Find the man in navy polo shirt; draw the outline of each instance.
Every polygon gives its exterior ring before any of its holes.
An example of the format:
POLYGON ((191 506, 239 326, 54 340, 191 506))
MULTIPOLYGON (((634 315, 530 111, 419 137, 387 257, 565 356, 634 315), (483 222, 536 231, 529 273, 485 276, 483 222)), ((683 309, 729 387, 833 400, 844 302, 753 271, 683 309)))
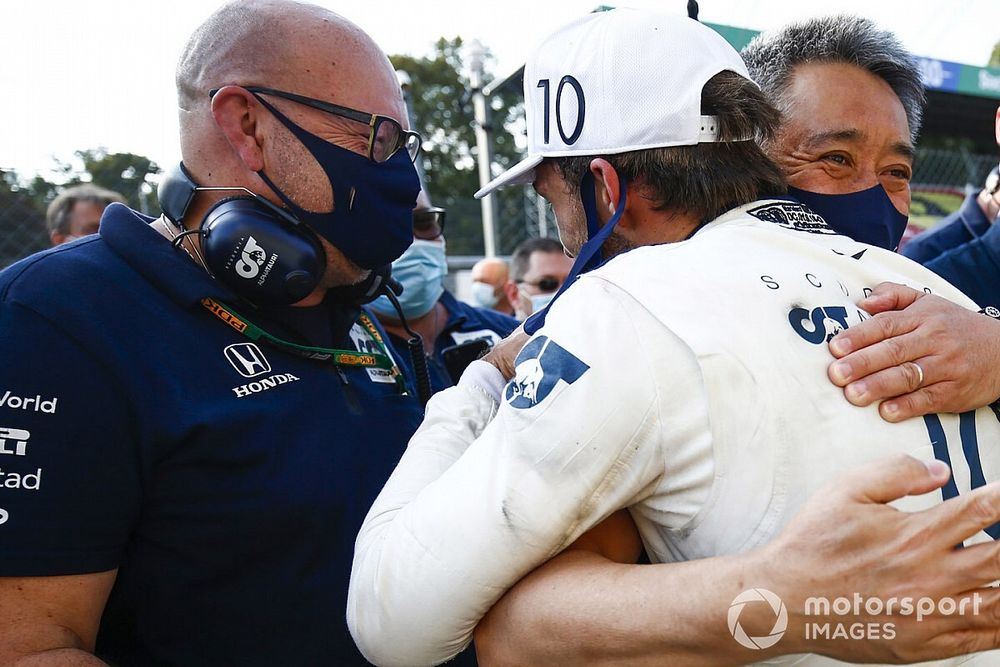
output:
POLYGON ((278 665, 363 664, 345 627, 344 612, 354 538, 365 512, 395 464, 420 417, 419 405, 404 389, 380 331, 360 305, 377 291, 379 272, 411 243, 411 211, 420 185, 411 161, 420 139, 405 129, 406 116, 395 75, 385 55, 357 26, 321 8, 274 0, 231 4, 217 11, 192 36, 177 67, 183 168, 160 189, 165 216, 153 221, 115 203, 104 214, 99 234, 28 258, 0 274, 0 602, 0 664, 31 656, 40 664, 195 665, 278 665))

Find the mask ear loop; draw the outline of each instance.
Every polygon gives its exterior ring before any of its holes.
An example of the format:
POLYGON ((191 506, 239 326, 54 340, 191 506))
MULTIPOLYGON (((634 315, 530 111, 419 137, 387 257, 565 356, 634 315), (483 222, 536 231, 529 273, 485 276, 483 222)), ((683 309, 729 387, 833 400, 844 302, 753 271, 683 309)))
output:
POLYGON ((604 260, 601 248, 623 215, 627 200, 627 180, 619 174, 621 193, 614 214, 602 228, 596 210, 595 182, 592 174, 588 169, 581 180, 580 193, 588 225, 588 240, 581 249, 566 280, 544 309, 528 317, 523 324, 524 331, 531 336, 544 325, 546 316, 552 305, 566 289, 570 287, 577 277, 603 264, 604 260))

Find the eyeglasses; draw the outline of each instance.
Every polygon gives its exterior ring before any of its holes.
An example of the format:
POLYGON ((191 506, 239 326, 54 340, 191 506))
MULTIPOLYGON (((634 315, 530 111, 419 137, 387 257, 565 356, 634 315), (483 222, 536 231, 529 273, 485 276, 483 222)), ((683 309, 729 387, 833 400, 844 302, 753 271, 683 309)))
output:
MULTIPOLYGON (((303 96, 274 89, 254 86, 244 86, 244 89, 256 95, 261 94, 284 98, 331 114, 368 125, 370 129, 367 155, 369 159, 377 163, 384 163, 402 148, 406 150, 411 161, 415 161, 420 151, 422 140, 418 133, 403 129, 399 122, 390 117, 364 112, 303 96)), ((209 96, 214 97, 219 88, 210 91, 209 96)))
POLYGON ((413 233, 416 238, 422 240, 433 240, 443 235, 445 225, 446 209, 438 207, 431 207, 413 211, 413 233))
POLYGON ((519 281, 518 284, 524 284, 532 286, 541 291, 546 293, 556 291, 561 285, 562 281, 556 277, 546 276, 534 282, 528 281, 519 281))

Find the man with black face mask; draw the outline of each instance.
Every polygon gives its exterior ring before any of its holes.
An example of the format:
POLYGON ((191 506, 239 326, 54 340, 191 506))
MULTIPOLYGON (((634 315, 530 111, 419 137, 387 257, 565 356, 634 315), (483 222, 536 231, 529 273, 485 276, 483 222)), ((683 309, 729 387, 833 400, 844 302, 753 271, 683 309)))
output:
POLYGON ((740 53, 752 77, 782 113, 778 134, 764 145, 770 157, 781 167, 789 183, 789 194, 821 215, 834 230, 859 241, 895 251, 905 228, 910 204, 910 181, 915 143, 920 127, 925 94, 916 61, 890 32, 881 29, 868 19, 848 16, 835 16, 807 20, 758 37, 740 53))
MULTIPOLYGON (((464 368, 517 328, 518 322, 513 318, 490 309, 473 307, 457 300, 444 286, 447 269, 444 230, 446 210, 431 205, 428 195, 422 190, 413 211, 413 243, 392 265, 392 275, 403 288, 398 300, 407 325, 421 336, 431 394, 454 385, 464 368)), ((418 378, 407 342, 410 338, 397 310, 388 297, 383 295, 371 303, 371 308, 387 331, 397 359, 410 379, 415 394, 418 378)))
MULTIPOLYGON (((751 75, 782 113, 780 131, 764 148, 786 174, 790 195, 822 215, 833 229, 859 241, 889 249, 897 248, 907 222, 914 148, 921 122, 924 92, 917 63, 892 33, 863 18, 843 15, 806 20, 759 36, 741 53, 751 75)), ((981 370, 1000 367, 996 322, 907 289, 886 285, 858 305, 877 317, 832 338, 830 351, 841 360, 830 365, 829 378, 844 389, 847 400, 861 407, 880 402, 880 415, 893 422, 933 412, 960 412, 985 405, 1000 397, 999 373, 981 370)), ((948 226, 945 234, 929 235, 930 242, 911 243, 903 253, 935 271, 984 307, 997 305, 995 282, 996 268, 988 238, 989 194, 984 193, 962 210, 983 220, 948 226), (984 236, 970 241, 964 226, 984 236), (942 246, 958 246, 942 255, 942 246)))
POLYGON ((406 129, 407 118, 393 67, 363 30, 323 8, 277 0, 258 0, 222 6, 193 34, 177 66, 182 166, 167 176, 159 193, 165 216, 153 221, 117 203, 106 209, 99 236, 22 261, 0 274, 0 480, 0 663, 65 664, 284 665, 363 664, 343 621, 352 547, 363 514, 391 471, 422 413, 388 352, 386 337, 362 303, 375 297, 388 265, 407 249, 419 183, 413 162, 420 138, 406 129))

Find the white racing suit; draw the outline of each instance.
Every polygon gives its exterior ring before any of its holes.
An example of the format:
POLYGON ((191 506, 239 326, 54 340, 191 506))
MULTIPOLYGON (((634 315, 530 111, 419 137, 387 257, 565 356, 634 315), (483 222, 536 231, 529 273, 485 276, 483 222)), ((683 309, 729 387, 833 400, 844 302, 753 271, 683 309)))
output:
MULTIPOLYGON (((442 662, 466 646, 478 621, 509 587, 618 509, 629 508, 652 562, 680 561, 746 551, 770 541, 817 488, 835 474, 893 453, 950 460, 958 493, 1000 477, 1000 421, 988 407, 965 415, 936 415, 889 425, 874 407, 853 407, 827 378, 829 338, 869 316, 854 305, 870 289, 887 280, 927 290, 973 309, 975 304, 942 279, 901 256, 836 235, 809 209, 786 201, 758 201, 725 214, 684 242, 637 248, 582 277, 554 303, 544 325, 523 348, 516 361, 516 377, 503 388, 499 405, 470 375, 429 402, 426 419, 368 515, 357 541, 348 606, 349 625, 364 654, 379 665, 422 665, 442 662)), ((902 501, 908 510, 942 502, 942 491, 902 501)), ((810 656, 804 662, 829 663, 829 659, 810 656)))

